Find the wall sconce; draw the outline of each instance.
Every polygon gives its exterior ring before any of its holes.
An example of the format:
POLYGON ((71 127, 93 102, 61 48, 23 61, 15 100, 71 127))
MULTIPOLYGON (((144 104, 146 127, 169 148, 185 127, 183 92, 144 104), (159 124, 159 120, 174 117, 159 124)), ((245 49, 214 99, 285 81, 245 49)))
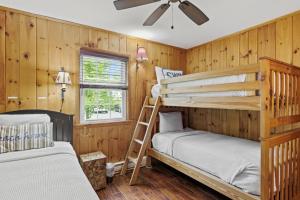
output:
POLYGON ((67 85, 71 85, 70 73, 69 75, 69 73, 64 71, 64 68, 61 68, 61 71, 59 71, 55 81, 57 85, 58 84, 61 84, 61 103, 60 112, 62 112, 63 105, 64 101, 64 94, 66 91, 67 85))
POLYGON ((136 65, 138 69, 139 65, 137 64, 142 63, 148 60, 148 55, 147 57, 146 49, 143 47, 139 47, 137 44, 137 49, 136 62, 137 60, 136 65))

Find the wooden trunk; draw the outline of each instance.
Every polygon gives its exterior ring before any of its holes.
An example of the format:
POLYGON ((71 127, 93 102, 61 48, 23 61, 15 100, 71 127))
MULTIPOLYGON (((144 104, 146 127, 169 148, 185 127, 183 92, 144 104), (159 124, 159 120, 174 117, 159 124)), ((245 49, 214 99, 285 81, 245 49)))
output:
POLYGON ((80 156, 80 163, 84 172, 89 180, 95 191, 96 190, 102 189, 106 187, 106 156, 101 152, 94 152, 96 153, 92 153, 81 155, 80 156))

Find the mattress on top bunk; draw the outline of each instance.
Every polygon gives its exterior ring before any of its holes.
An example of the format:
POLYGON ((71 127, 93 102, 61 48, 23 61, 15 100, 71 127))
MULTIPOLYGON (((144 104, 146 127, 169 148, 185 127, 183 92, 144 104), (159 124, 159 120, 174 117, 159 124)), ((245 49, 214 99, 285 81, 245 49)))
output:
MULTIPOLYGON (((241 83, 246 81, 246 74, 242 74, 240 75, 236 75, 220 77, 206 79, 189 81, 174 83, 172 83, 168 84, 168 88, 192 87, 195 86, 213 85, 217 84, 236 83, 241 83)), ((206 97, 215 97, 236 96, 248 96, 248 92, 246 91, 227 91, 225 92, 217 92, 197 93, 192 93, 172 94, 168 94, 168 97, 183 97, 187 96, 206 97)), ((161 88, 160 84, 157 84, 152 87, 151 92, 153 98, 157 98, 160 94, 160 88, 161 88)))
POLYGON ((163 133, 158 133, 153 136, 152 142, 154 149, 173 157, 176 159, 200 169, 218 177, 224 181, 239 188, 248 193, 256 195, 260 195, 260 146, 259 142, 236 138, 204 131, 196 131, 189 129, 185 129, 184 131, 163 133))
POLYGON ((61 199, 84 200, 95 200, 99 199, 88 180, 84 174, 80 166, 75 153, 71 145, 66 142, 55 142, 54 147, 50 147, 42 149, 38 149, 0 154, 0 187, 1 199, 12 200, 22 200, 26 199, 35 200, 43 199, 44 200, 61 199))

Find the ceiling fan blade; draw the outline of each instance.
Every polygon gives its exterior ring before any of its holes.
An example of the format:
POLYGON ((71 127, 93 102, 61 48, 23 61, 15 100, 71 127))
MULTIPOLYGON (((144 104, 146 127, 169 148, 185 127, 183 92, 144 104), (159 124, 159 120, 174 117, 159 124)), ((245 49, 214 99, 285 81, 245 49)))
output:
POLYGON ((170 6, 170 4, 161 4, 163 5, 159 5, 161 6, 157 8, 147 19, 144 23, 143 25, 146 26, 151 26, 165 13, 170 6))
POLYGON ((200 9, 190 2, 188 1, 184 1, 180 3, 178 7, 182 10, 182 12, 186 15, 193 21, 198 25, 200 25, 208 21, 209 19, 200 9))
POLYGON ((135 7, 144 5, 160 1, 161 0, 115 0, 114 3, 115 6, 117 10, 119 10, 135 7))

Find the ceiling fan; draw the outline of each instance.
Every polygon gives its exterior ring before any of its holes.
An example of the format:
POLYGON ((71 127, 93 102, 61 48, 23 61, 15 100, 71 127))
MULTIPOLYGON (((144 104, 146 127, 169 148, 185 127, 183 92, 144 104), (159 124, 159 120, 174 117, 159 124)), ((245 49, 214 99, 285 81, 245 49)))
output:
MULTIPOLYGON (((170 6, 171 3, 174 3, 179 2, 179 9, 195 23, 198 25, 200 25, 208 21, 209 19, 200 9, 193 4, 187 0, 182 1, 180 0, 168 0, 168 2, 164 4, 162 4, 147 18, 143 25, 146 26, 152 26, 167 10, 170 6)), ((130 8, 144 5, 160 1, 161 0, 114 0, 114 4, 117 10, 121 10, 130 8)))

